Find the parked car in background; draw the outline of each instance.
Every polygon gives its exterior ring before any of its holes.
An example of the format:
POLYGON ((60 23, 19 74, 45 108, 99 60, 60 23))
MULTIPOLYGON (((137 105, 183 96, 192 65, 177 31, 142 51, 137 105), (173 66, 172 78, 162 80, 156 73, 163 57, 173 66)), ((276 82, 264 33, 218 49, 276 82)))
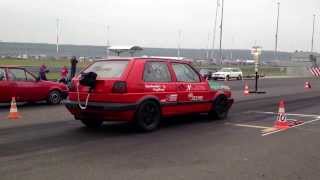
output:
POLYGON ((24 68, 16 66, 0 66, 0 103, 9 103, 14 96, 16 101, 23 102, 35 102, 45 100, 50 104, 58 104, 67 96, 68 88, 63 84, 55 82, 39 80, 35 75, 28 71, 24 68))
POLYGON ((225 119, 233 102, 229 88, 216 89, 211 87, 208 81, 202 78, 200 74, 190 65, 190 62, 175 59, 159 58, 145 58, 129 58, 97 61, 85 69, 76 77, 72 81, 72 87, 69 92, 69 96, 65 103, 68 110, 74 115, 75 119, 81 120, 83 124, 89 127, 99 127, 105 121, 121 121, 132 122, 143 131, 151 131, 157 128, 162 117, 166 117, 196 113, 208 113, 212 118, 219 119, 225 119))
POLYGON ((233 79, 242 80, 243 76, 243 74, 241 70, 239 69, 241 68, 223 68, 217 72, 213 73, 212 75, 212 79, 216 80, 221 79, 228 80, 233 79))
POLYGON ((212 78, 212 74, 217 71, 217 70, 209 68, 200 68, 199 71, 200 75, 205 79, 211 80, 210 79, 212 78))

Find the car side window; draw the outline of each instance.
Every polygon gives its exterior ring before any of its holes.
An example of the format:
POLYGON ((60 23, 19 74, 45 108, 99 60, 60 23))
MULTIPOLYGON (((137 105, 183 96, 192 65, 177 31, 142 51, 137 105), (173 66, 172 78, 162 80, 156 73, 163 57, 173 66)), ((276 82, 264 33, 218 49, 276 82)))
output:
POLYGON ((0 68, 0 81, 6 80, 6 76, 5 71, 3 68, 0 68))
POLYGON ((26 74, 24 70, 22 69, 9 69, 8 74, 9 75, 11 80, 20 81, 26 81, 26 74))
POLYGON ((35 77, 33 76, 28 72, 26 72, 26 77, 27 81, 32 81, 32 82, 36 81, 35 77))
POLYGON ((143 80, 146 82, 171 82, 171 76, 168 68, 167 63, 163 62, 146 62, 145 65, 144 69, 143 80))
POLYGON ((189 65, 185 64, 173 63, 172 66, 177 78, 177 81, 182 82, 200 82, 200 79, 198 75, 189 65))

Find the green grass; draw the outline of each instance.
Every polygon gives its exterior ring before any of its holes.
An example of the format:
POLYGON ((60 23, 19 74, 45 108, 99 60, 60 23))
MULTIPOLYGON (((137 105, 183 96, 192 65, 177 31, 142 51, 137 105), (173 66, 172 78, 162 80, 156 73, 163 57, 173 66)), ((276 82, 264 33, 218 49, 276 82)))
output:
MULTIPOLYGON (((27 60, 21 59, 0 59, 0 65, 10 65, 27 66, 40 66, 43 64, 50 68, 51 67, 57 67, 70 66, 70 60, 65 60, 67 59, 61 60, 41 60, 25 59, 27 60)), ((84 67, 89 64, 91 63, 87 61, 85 62, 79 62, 78 65, 80 67, 84 67)))
POLYGON ((58 72, 50 72, 46 74, 47 78, 47 79, 52 80, 58 80, 60 77, 60 73, 58 72))

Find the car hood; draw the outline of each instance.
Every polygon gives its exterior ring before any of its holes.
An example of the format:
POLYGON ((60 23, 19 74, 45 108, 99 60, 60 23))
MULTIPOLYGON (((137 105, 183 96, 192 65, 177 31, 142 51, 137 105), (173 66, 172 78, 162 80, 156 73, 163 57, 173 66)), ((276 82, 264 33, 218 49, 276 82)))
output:
POLYGON ((213 75, 215 75, 226 74, 228 72, 217 72, 213 73, 213 75))

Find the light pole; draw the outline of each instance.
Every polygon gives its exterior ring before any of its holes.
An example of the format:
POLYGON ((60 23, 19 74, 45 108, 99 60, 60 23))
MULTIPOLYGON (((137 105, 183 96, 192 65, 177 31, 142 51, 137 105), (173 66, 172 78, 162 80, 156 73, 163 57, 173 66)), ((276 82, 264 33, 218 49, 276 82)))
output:
POLYGON ((217 26, 216 28, 217 24, 217 21, 218 13, 220 5, 220 0, 217 0, 216 11, 214 25, 213 34, 212 49, 211 58, 213 61, 214 57, 214 50, 215 46, 216 32, 217 26))
POLYGON ((275 46, 274 57, 276 61, 278 57, 278 39, 279 27, 279 23, 280 7, 280 2, 278 2, 277 5, 277 9, 278 9, 277 14, 276 29, 275 42, 275 46))
POLYGON ((107 44, 106 53, 106 57, 108 60, 109 56, 110 50, 109 52, 110 44, 110 32, 109 34, 110 30, 110 26, 108 24, 107 27, 107 44))
POLYGON ((59 35, 60 23, 58 17, 56 20, 56 59, 60 58, 59 57, 59 35))
POLYGON ((220 64, 222 64, 223 55, 222 54, 222 43, 223 29, 223 25, 224 9, 224 0, 222 0, 222 4, 221 17, 220 32, 220 39, 219 52, 220 60, 220 64))
POLYGON ((314 38, 315 24, 316 15, 314 13, 313 18, 313 27, 312 34, 311 47, 311 53, 313 53, 313 52, 314 48, 313 50, 314 46, 314 38))
POLYGON ((177 55, 180 59, 181 53, 181 51, 180 53, 181 49, 181 40, 182 32, 180 29, 178 32, 178 46, 177 55))
POLYGON ((210 49, 209 48, 210 44, 209 46, 210 42, 210 33, 208 33, 207 40, 207 44, 206 49, 207 47, 206 52, 206 60, 209 60, 209 53, 210 49))

